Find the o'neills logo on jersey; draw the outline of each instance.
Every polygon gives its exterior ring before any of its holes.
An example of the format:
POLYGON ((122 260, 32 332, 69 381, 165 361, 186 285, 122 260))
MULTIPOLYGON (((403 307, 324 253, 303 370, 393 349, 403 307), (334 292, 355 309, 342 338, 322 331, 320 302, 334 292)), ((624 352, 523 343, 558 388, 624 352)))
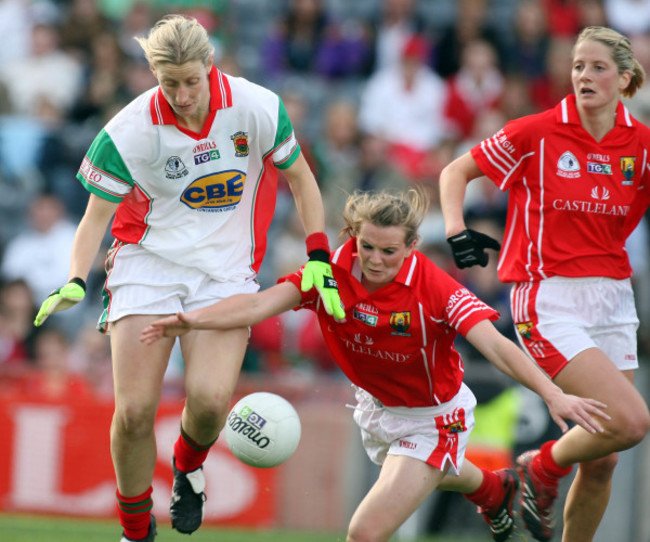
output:
POLYGON ((341 337, 341 341, 347 349, 353 353, 366 355, 371 357, 400 363, 404 363, 410 359, 411 355, 400 352, 391 351, 380 349, 348 339, 344 337, 341 337))
POLYGON ((366 324, 373 327, 376 327, 378 320, 378 314, 379 312, 377 308, 369 304, 363 303, 359 303, 354 307, 353 312, 353 318, 366 324))
POLYGON ((245 157, 249 155, 248 132, 238 131, 230 137, 234 144, 236 157, 245 157))
POLYGON ((574 154, 569 151, 565 151, 560 157, 557 164, 557 175, 566 178, 578 178, 581 176, 580 171, 580 165, 574 154))
POLYGON ((220 154, 216 143, 212 141, 206 141, 195 146, 193 150, 194 157, 194 161, 195 165, 199 165, 210 161, 220 159, 220 154))
POLYGON ((635 165, 636 157, 626 156, 628 157, 620 157, 620 168, 623 174, 625 179, 622 183, 624 185, 632 185, 635 172, 635 165))
POLYGON ((240 201, 243 193, 246 177, 244 171, 230 170, 201 177, 193 181, 182 193, 180 200, 192 209, 208 212, 219 212, 229 210, 235 207, 240 201))
POLYGON ((165 170, 165 177, 169 179, 178 179, 188 175, 189 171, 181 159, 177 156, 173 156, 167 159, 165 170))
POLYGON ((411 322, 411 315, 410 311, 403 311, 399 312, 392 312, 389 322, 390 326, 396 331, 391 332, 391 335, 410 336, 410 333, 406 333, 409 327, 411 322))

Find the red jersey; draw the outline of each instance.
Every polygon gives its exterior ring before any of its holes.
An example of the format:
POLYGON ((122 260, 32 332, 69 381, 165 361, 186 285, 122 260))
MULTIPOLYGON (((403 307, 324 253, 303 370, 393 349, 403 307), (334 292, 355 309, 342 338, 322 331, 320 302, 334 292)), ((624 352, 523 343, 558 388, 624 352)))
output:
POLYGON ((502 190, 509 190, 507 223, 499 261, 498 273, 502 282, 520 282, 537 281, 556 275, 571 277, 600 276, 621 279, 629 277, 632 271, 625 248, 625 240, 648 207, 650 130, 631 116, 627 108, 620 101, 617 108, 615 126, 599 143, 581 126, 574 95, 568 95, 554 109, 508 122, 504 128, 472 149, 471 154, 482 171, 502 190))
MULTIPOLYGON (((315 289, 302 293, 302 307, 315 311, 326 343, 336 362, 349 379, 388 406, 429 407, 447 402, 456 395, 462 383, 464 370, 462 359, 453 346, 457 333, 464 335, 478 322, 486 319, 497 320, 499 313, 484 303, 419 252, 415 251, 405 261, 393 282, 369 294, 353 270, 356 257, 356 239, 350 239, 332 255, 333 274, 338 283, 340 296, 346 308, 346 323, 338 323, 326 312, 315 289)), ((300 290, 302 271, 279 279, 292 282, 300 290)))

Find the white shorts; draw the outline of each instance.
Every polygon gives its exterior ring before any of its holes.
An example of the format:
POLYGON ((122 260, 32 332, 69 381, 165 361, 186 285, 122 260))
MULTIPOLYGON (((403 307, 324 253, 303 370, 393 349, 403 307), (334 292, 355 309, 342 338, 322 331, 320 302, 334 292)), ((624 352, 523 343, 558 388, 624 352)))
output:
POLYGON ((553 277, 537 283, 520 283, 513 286, 511 293, 511 300, 513 319, 520 343, 526 352, 553 378, 578 354, 586 349, 596 347, 603 351, 620 370, 638 369, 637 348, 637 331, 639 323, 636 311, 633 291, 629 279, 621 280, 599 277, 575 278, 553 277))
POLYGON ((104 310, 97 326, 100 331, 107 332, 108 324, 129 315, 142 314, 162 315, 188 311, 204 307, 237 293, 254 293, 259 289, 259 285, 254 279, 238 282, 218 282, 199 270, 171 262, 134 244, 114 243, 107 256, 106 267, 107 277, 104 288, 104 310))
POLYGON ((448 402, 436 407, 413 408, 385 406, 365 390, 357 387, 356 396, 358 403, 354 412, 354 420, 360 428, 363 445, 370 459, 378 465, 383 464, 387 454, 413 457, 443 471, 449 466, 449 472, 460 473, 464 459, 469 436, 475 424, 474 415, 476 404, 475 396, 466 385, 462 384, 458 394, 448 402))

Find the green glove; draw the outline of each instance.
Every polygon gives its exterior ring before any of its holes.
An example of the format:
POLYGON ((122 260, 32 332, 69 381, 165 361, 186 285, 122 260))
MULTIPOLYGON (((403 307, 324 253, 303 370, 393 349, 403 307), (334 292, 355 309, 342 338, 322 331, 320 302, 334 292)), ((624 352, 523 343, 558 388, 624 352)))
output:
POLYGON ((84 299, 86 290, 86 286, 85 281, 76 277, 62 287, 55 290, 50 294, 42 304, 35 319, 34 324, 37 327, 41 326, 50 315, 56 312, 68 309, 84 299))
POLYGON ((304 265, 301 285, 301 289, 304 293, 314 287, 316 288, 323 302, 326 312, 338 320, 345 320, 345 312, 339 296, 337 283, 333 276, 331 267, 329 263, 315 259, 311 259, 304 265))

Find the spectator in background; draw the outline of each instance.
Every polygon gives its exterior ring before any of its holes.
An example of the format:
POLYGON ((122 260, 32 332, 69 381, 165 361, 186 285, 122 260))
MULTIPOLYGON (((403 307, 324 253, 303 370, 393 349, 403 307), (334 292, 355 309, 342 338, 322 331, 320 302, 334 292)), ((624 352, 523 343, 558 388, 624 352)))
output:
POLYGON ((268 76, 272 78, 288 74, 316 74, 329 78, 338 78, 370 74, 373 67, 373 45, 369 29, 359 21, 348 21, 344 31, 340 24, 331 18, 326 9, 326 4, 321 0, 290 0, 289 7, 283 19, 279 21, 275 30, 264 47, 264 65, 268 76))
POLYGON ((70 369, 79 374, 83 374, 94 396, 113 401, 114 396, 110 342, 108 337, 97 332, 94 322, 82 326, 71 346, 70 357, 70 369))
MULTIPOLYGON (((359 148, 359 154, 356 166, 345 174, 341 171, 339 175, 326 177, 322 190, 325 207, 330 210, 343 207, 349 195, 357 190, 370 191, 406 189, 410 183, 394 163, 389 159, 389 145, 383 138, 370 134, 360 135, 359 148)), ((344 223, 340 213, 329 212, 326 218, 329 231, 339 232, 344 228, 344 223)))
POLYGON ((46 298, 52 291, 67 281, 69 263, 76 227, 67 216, 63 202, 56 196, 49 194, 39 194, 29 206, 29 225, 24 232, 11 239, 6 246, 0 265, 0 273, 4 280, 25 279, 36 299, 46 298))
POLYGON ((385 69, 398 67, 401 62, 401 54, 407 41, 414 35, 423 34, 425 26, 424 21, 417 13, 415 0, 383 0, 378 10, 378 15, 374 24, 375 30, 375 70, 380 71, 385 69))
POLYGON ((531 102, 536 110, 540 112, 553 107, 565 96, 572 92, 571 75, 571 52, 573 44, 569 38, 563 37, 551 37, 546 55, 544 71, 538 76, 532 79, 530 85, 531 102))
POLYGON ((62 10, 62 19, 60 28, 61 46, 64 51, 75 56, 79 61, 84 63, 88 62, 93 53, 92 48, 96 36, 112 32, 114 28, 109 19, 100 10, 96 0, 72 0, 66 10, 62 10))
POLYGON ((512 72, 523 75, 530 79, 539 77, 545 72, 547 51, 549 46, 549 31, 546 17, 547 13, 542 4, 542 0, 522 0, 515 5, 513 25, 513 38, 509 48, 506 63, 508 72, 512 72))
POLYGON ((575 35, 583 28, 589 26, 607 26, 607 19, 602 0, 543 0, 543 4, 546 14, 547 24, 550 35, 554 37, 566 38, 570 38, 575 35))
POLYGON ((105 115, 112 105, 118 102, 130 100, 125 84, 126 57, 114 32, 106 31, 102 31, 93 34, 87 45, 89 49, 85 65, 84 88, 79 100, 75 104, 70 113, 70 119, 76 123, 90 123, 89 131, 93 134, 105 124, 105 115))
POLYGON ((13 113, 33 116, 40 101, 45 98, 57 108, 66 113, 78 97, 82 87, 82 66, 78 59, 60 49, 60 37, 58 28, 52 23, 39 23, 32 28, 31 51, 27 57, 14 59, 0 66, 0 80, 7 88, 13 113))
POLYGON ((458 72, 447 79, 447 100, 445 110, 445 115, 449 122, 452 131, 458 140, 466 139, 472 135, 477 117, 482 111, 494 108, 500 103, 504 89, 504 78, 498 66, 497 53, 489 42, 477 39, 471 41, 464 45, 461 55, 461 63, 458 72))
POLYGON ((461 57, 464 46, 471 41, 479 39, 486 41, 494 47, 499 59, 499 66, 503 68, 505 49, 505 44, 498 32, 490 23, 488 19, 488 9, 487 0, 459 0, 455 3, 456 13, 453 23, 444 28, 436 45, 433 65, 440 76, 446 78, 457 72, 461 64, 461 57))
POLYGON ((82 373, 77 373, 72 370, 72 357, 70 343, 68 337, 61 331, 50 328, 41 330, 35 342, 34 368, 26 376, 23 383, 23 389, 27 394, 47 400, 51 399, 84 398, 91 395, 91 386, 82 373))
POLYGON ((611 27, 630 37, 630 38, 650 32, 650 0, 603 0, 604 11, 611 27))
POLYGON ((36 333, 32 324, 35 313, 35 307, 33 295, 26 282, 20 279, 0 284, 0 391, 10 391, 17 387, 28 371, 33 354, 33 343, 36 333))
MULTIPOLYGON (((316 139, 314 146, 314 156, 316 160, 318 175, 324 199, 331 190, 340 190, 341 186, 346 186, 346 190, 350 191, 352 179, 357 179, 360 155, 360 141, 357 117, 357 109, 354 104, 346 100, 335 100, 326 107, 323 117, 322 137, 316 139)), ((330 221, 335 213, 328 213, 326 220, 330 221)), ((337 227, 336 232, 341 230, 337 227)))
POLYGON ((390 159, 405 176, 413 180, 422 178, 434 168, 432 164, 436 150, 443 142, 447 134, 444 106, 447 94, 445 83, 426 63, 430 48, 428 42, 420 36, 412 36, 403 47, 401 65, 378 72, 371 76, 362 92, 359 110, 359 126, 362 133, 372 135, 386 141, 390 159))
POLYGON ((501 100, 499 104, 499 108, 508 120, 536 112, 531 100, 530 91, 530 79, 522 74, 512 73, 507 73, 505 76, 504 88, 501 100))

